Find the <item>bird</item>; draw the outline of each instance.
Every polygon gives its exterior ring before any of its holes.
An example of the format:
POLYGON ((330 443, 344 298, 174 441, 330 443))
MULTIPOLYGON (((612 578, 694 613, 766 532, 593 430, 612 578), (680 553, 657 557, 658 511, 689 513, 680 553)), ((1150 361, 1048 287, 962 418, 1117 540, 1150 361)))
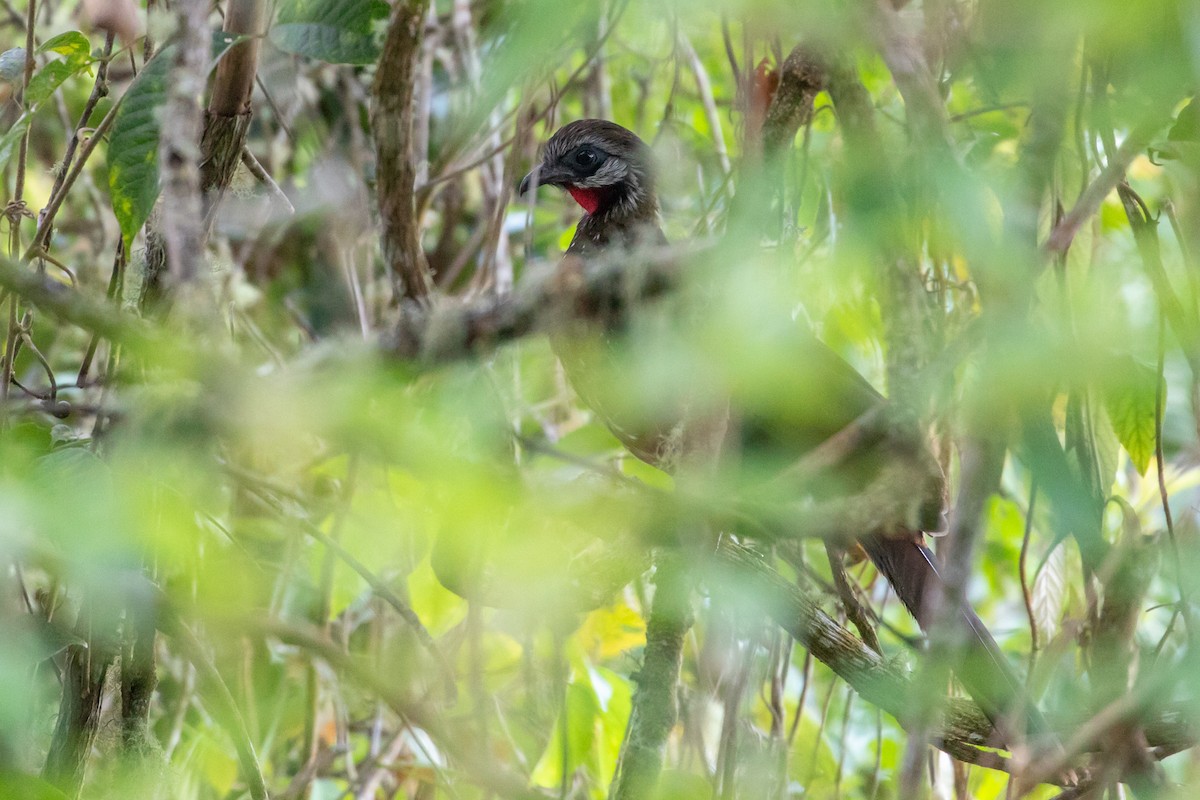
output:
MULTIPOLYGON (((631 130, 605 119, 579 119, 562 126, 546 142, 538 165, 518 185, 521 196, 546 184, 567 191, 583 210, 563 261, 635 257, 639 250, 668 243, 661 227, 655 168, 651 148, 631 130)), ((800 324, 786 321, 796 335, 787 337, 787 363, 795 368, 779 377, 781 393, 795 401, 769 414, 756 414, 760 409, 737 409, 736 433, 742 449, 780 466, 792 462, 887 404, 885 398, 854 368, 800 324)), ((905 525, 858 535, 856 540, 921 627, 927 632, 933 621, 932 589, 943 581, 938 558, 925 543, 925 532, 937 528, 944 509, 944 480, 935 466, 936 477, 926 470, 905 525)), ((605 346, 573 349, 569 337, 559 334, 552 341, 573 389, 635 456, 670 472, 677 466, 679 425, 673 420, 622 415, 605 387, 595 385, 612 371, 595 369, 605 346)), ((968 635, 958 673, 959 680, 997 727, 1012 715, 1020 715, 1030 733, 1044 730, 1045 723, 987 627, 970 606, 963 606, 961 622, 968 635)), ((809 486, 817 491, 845 491, 847 484, 869 480, 891 459, 909 457, 913 465, 936 464, 924 443, 903 442, 884 425, 864 436, 836 478, 809 486)), ((681 410, 689 401, 684 397, 677 404, 681 410)))

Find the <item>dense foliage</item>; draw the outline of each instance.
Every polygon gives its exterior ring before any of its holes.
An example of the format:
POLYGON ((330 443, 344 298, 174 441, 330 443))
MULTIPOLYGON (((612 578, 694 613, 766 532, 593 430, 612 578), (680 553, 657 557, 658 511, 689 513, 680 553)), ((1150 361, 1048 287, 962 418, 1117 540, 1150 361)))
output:
MULTIPOLYGON (((0 162, 6 192, 0 446, 0 797, 339 798, 640 797, 619 783, 630 716, 647 686, 679 701, 655 795, 663 798, 1193 796, 1200 696, 1197 625, 1200 344, 1200 12, 1182 0, 914 0, 910 2, 448 0, 6 0, 0 8, 0 162), (964 589, 1056 733, 998 738, 950 677, 958 649, 951 624, 923 635, 850 537, 889 524, 893 496, 918 493, 919 475, 830 510, 817 498, 766 492, 780 457, 747 437, 734 457, 691 485, 632 457, 568 383, 543 333, 564 330, 603 350, 594 383, 630 418, 657 418, 678 387, 781 424, 801 424, 822 387, 795 386, 792 332, 809 328, 893 401, 894 424, 919 430, 949 477, 948 604, 964 589), (670 253, 652 263, 620 264, 621 322, 602 333, 566 316, 595 316, 587 277, 554 272, 580 212, 564 193, 514 194, 557 125, 586 116, 616 120, 652 144, 670 253), (682 669, 661 673, 646 620, 670 573, 681 586, 682 669)), ((836 444, 797 464, 815 471, 839 459, 836 444)))

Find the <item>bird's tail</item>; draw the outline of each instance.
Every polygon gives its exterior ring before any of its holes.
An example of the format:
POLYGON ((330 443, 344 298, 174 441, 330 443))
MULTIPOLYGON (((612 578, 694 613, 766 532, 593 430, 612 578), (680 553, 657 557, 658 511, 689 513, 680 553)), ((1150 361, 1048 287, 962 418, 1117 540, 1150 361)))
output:
MULTIPOLYGON (((1045 720, 1032 702, 1023 683, 984 624, 969 606, 964 605, 961 619, 969 633, 956 673, 960 682, 996 726, 1023 716, 1025 729, 1030 733, 1045 733, 1045 720)), ((929 548, 912 540, 872 535, 859 539, 863 548, 923 630, 927 632, 932 621, 931 604, 928 594, 942 583, 937 558, 929 548)))

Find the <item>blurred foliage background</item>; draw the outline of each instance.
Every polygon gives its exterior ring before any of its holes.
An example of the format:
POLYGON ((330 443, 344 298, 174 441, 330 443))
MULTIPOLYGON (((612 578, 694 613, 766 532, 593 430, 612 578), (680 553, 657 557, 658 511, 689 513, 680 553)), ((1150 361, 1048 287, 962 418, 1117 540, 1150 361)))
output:
POLYGON ((658 798, 926 797, 1193 797, 1200 671, 1190 599, 1198 590, 1196 370, 1200 369, 1200 37, 1200 6, 1176 0, 661 1, 641 0, 0 0, 0 162, 7 198, 0 303, 6 317, 0 415, 0 793, 4 798, 601 798, 612 790, 643 661, 656 546, 708 565, 703 518, 836 624, 847 624, 847 591, 883 650, 846 650, 834 670, 764 596, 762 575, 706 567, 696 580, 658 798), (921 633, 867 561, 828 555, 821 539, 759 537, 737 520, 739 479, 675 496, 671 477, 632 458, 569 388, 544 336, 497 333, 463 352, 450 310, 503 308, 566 250, 579 210, 555 192, 517 199, 514 188, 558 125, 582 117, 611 118, 643 136, 657 157, 664 229, 684 260, 674 292, 633 314, 606 385, 630 408, 651 408, 680 384, 789 420, 799 415, 778 327, 806 326, 921 422, 958 495, 963 441, 994 439, 1009 453, 976 532, 967 593, 1059 733, 1063 748, 1015 739, 1007 749, 977 748, 901 712, 905 699, 862 690, 872 674, 958 692, 922 655, 921 633), (798 135, 773 148, 760 131, 794 46, 820 53, 848 101, 818 90, 798 135), (396 219, 411 227, 433 299, 418 301, 393 249, 396 219), (395 342, 416 319, 434 343, 414 355, 395 342), (239 77, 251 99, 231 114, 215 108, 239 77), (398 129, 402 170, 381 155, 398 129), (243 126, 215 145, 221 114, 243 126))

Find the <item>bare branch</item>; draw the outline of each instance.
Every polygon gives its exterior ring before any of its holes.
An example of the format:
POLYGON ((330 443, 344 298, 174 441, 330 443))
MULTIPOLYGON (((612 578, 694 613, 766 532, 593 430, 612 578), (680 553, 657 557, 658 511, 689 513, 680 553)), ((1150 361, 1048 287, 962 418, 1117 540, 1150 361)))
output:
POLYGON ((179 285, 190 283, 200 276, 203 263, 203 246, 199 141, 202 128, 201 98, 204 92, 211 42, 207 19, 210 6, 202 2, 179 3, 177 12, 178 26, 174 55, 167 82, 168 94, 163 112, 159 148, 163 179, 160 207, 161 232, 171 279, 179 285))
POLYGON ((414 86, 428 0, 403 0, 396 4, 389 24, 372 91, 374 101, 371 117, 376 146, 377 199, 383 227, 382 240, 384 259, 392 275, 394 298, 427 302, 433 286, 421 247, 414 197, 415 172, 412 143, 414 86))

